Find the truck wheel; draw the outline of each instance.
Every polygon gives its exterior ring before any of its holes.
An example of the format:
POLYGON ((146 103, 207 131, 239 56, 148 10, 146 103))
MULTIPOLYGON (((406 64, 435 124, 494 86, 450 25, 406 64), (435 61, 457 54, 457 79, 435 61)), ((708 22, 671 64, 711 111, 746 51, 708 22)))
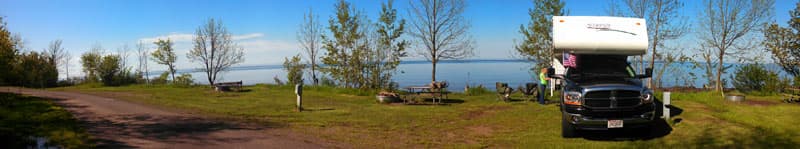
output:
POLYGON ((574 125, 567 122, 565 118, 562 118, 562 137, 565 138, 574 138, 578 136, 577 130, 574 125))

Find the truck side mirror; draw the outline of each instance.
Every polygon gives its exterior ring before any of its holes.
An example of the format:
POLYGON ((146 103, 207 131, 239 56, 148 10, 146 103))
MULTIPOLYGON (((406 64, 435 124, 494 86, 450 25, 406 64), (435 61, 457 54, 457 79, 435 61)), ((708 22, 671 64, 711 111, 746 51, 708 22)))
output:
POLYGON ((645 77, 648 78, 652 77, 652 73, 653 69, 651 68, 645 68, 645 77))

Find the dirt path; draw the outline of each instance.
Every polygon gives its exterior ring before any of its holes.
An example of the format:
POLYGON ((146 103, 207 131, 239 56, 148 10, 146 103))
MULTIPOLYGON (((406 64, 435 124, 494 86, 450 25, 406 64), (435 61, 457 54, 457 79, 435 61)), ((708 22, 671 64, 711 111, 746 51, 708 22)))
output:
POLYGON ((313 140, 285 129, 267 127, 214 120, 194 115, 172 112, 120 100, 77 93, 6 87, 0 87, 0 92, 20 93, 33 96, 55 99, 56 103, 62 106, 74 114, 77 118, 83 122, 99 148, 230 148, 324 148, 329 145, 318 144, 321 141, 308 141, 313 140))

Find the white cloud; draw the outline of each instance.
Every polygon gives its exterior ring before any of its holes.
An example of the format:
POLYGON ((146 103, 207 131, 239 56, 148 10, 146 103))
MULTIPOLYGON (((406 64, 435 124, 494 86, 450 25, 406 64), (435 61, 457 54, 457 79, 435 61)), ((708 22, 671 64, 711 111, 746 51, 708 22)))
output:
POLYGON ((145 43, 152 43, 160 39, 169 39, 176 43, 179 42, 188 42, 192 40, 194 36, 193 34, 175 33, 169 33, 171 34, 161 36, 146 38, 142 38, 138 40, 145 43))
POLYGON ((248 34, 238 35, 234 35, 230 38, 232 38, 232 40, 245 40, 250 39, 259 38, 264 36, 264 34, 260 33, 252 33, 248 34))
MULTIPOLYGON (((160 39, 169 39, 176 43, 181 42, 191 42, 194 38, 194 34, 184 33, 177 33, 173 32, 166 35, 159 36, 139 39, 139 41, 146 43, 152 43, 160 39)), ((264 36, 264 34, 262 33, 251 33, 247 34, 237 35, 232 35, 231 37, 234 41, 252 39, 260 38, 264 36)))

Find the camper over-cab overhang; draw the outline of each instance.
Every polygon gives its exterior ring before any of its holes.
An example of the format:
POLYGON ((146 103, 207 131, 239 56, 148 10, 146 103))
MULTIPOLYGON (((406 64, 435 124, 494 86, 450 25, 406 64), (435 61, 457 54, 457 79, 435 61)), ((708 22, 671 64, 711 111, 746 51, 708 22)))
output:
POLYGON ((648 47, 648 37, 646 23, 644 19, 636 18, 614 17, 602 16, 553 16, 553 45, 555 49, 554 53, 560 53, 565 52, 579 54, 597 54, 620 55, 640 55, 645 54, 648 47))

